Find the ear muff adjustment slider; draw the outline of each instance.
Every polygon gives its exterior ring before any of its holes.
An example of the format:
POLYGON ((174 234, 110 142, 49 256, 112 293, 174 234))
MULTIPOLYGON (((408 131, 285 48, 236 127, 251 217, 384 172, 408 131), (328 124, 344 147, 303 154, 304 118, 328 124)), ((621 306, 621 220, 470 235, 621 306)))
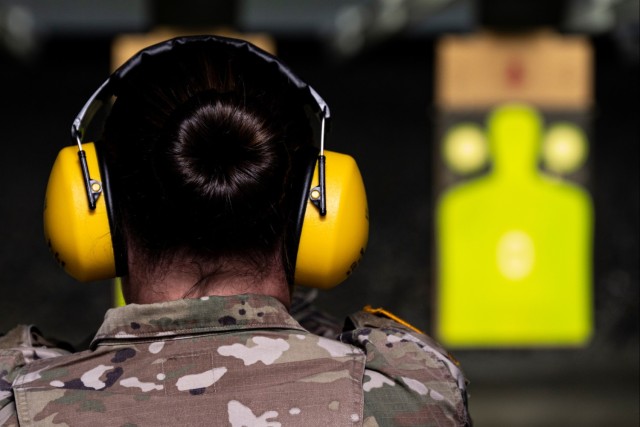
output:
POLYGON ((309 200, 319 211, 322 217, 326 216, 327 211, 326 204, 326 181, 325 177, 326 167, 326 157, 324 153, 325 137, 325 132, 326 118, 328 114, 328 111, 325 105, 322 111, 320 144, 320 152, 318 158, 318 175, 319 185, 311 189, 309 193, 309 200))
POLYGON ((96 208, 96 204, 102 192, 102 183, 91 178, 89 173, 86 154, 82 147, 80 132, 76 129, 74 129, 74 135, 79 148, 78 152, 78 156, 81 166, 83 178, 86 190, 89 207, 93 212, 96 208))
POLYGON ((309 199, 312 204, 319 210, 321 216, 326 216, 327 211, 326 204, 326 182, 325 178, 326 158, 323 154, 318 157, 318 169, 319 185, 311 189, 309 195, 309 199))

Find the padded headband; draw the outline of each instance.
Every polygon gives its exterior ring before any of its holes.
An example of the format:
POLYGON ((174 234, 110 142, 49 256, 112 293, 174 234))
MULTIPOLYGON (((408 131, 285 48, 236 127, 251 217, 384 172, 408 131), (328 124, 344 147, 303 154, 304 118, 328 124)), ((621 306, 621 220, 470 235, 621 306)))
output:
POLYGON ((205 35, 197 36, 179 37, 153 45, 142 50, 132 57, 118 68, 91 96, 77 115, 72 124, 71 135, 73 141, 84 136, 84 131, 97 111, 108 102, 111 96, 117 96, 120 82, 125 80, 128 74, 150 58, 169 53, 178 46, 186 46, 200 44, 210 44, 214 49, 229 50, 245 52, 271 67, 279 74, 286 77, 289 83, 298 89, 304 105, 308 105, 319 121, 325 120, 324 128, 329 129, 330 121, 330 111, 328 105, 314 89, 294 74, 292 70, 275 57, 250 43, 242 40, 228 38, 220 36, 205 35))

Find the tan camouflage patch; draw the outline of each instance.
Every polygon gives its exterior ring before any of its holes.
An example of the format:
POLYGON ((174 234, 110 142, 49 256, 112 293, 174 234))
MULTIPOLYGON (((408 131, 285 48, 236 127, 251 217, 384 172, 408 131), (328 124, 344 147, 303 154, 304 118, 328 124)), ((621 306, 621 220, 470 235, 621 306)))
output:
POLYGON ((341 379, 347 379, 351 378, 349 370, 342 370, 340 371, 328 372, 322 373, 298 380, 302 382, 319 383, 329 383, 337 381, 341 379))

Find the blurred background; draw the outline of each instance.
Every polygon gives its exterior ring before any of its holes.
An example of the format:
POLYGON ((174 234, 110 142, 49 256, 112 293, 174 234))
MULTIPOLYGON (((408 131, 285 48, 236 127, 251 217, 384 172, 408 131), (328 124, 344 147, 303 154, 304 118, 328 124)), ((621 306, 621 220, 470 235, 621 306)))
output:
MULTIPOLYGON (((430 334, 444 338, 470 379, 470 410, 478 426, 635 426, 639 425, 638 130, 639 0, 478 1, 464 0, 353 0, 203 1, 112 0, 108 2, 71 0, 0 0, 0 334, 18 323, 36 323, 44 333, 81 346, 99 326, 112 297, 110 284, 77 284, 58 268, 44 243, 41 221, 43 198, 49 171, 59 149, 69 143, 70 122, 112 68, 113 42, 120 35, 165 31, 176 33, 235 31, 265 38, 281 58, 320 93, 332 109, 333 125, 327 147, 356 156, 367 186, 371 224, 369 247, 362 263, 349 280, 331 292, 321 293, 315 302, 323 309, 339 318, 366 305, 383 306, 430 334), (437 270, 448 262, 462 269, 475 262, 462 257, 447 259, 439 250, 448 233, 437 226, 436 215, 443 215, 442 197, 458 186, 478 180, 491 172, 491 153, 486 153, 486 118, 494 106, 510 100, 531 102, 543 117, 545 130, 560 119, 580 131, 579 149, 586 154, 569 169, 544 157, 537 170, 555 182, 583 189, 589 195, 580 212, 594 212, 595 224, 578 230, 585 243, 566 246, 582 249, 577 269, 563 271, 564 258, 552 267, 581 278, 574 286, 575 295, 553 291, 564 283, 546 282, 533 284, 548 293, 542 301, 524 293, 493 305, 495 288, 481 280, 447 283, 437 270), (561 316, 543 332, 528 340, 496 339, 480 331, 470 338, 463 334, 448 338, 442 333, 451 319, 444 314, 452 299, 474 313, 469 316, 454 314, 460 332, 488 314, 500 324, 532 324, 531 319, 496 315, 514 305, 549 321, 549 307, 566 306, 568 312, 578 312, 583 333, 554 340, 546 339, 565 324, 561 316), (462 140, 460 147, 470 146, 473 156, 447 139, 462 122, 474 125, 476 139, 462 140)), ((539 209, 556 218, 554 207, 540 203, 539 209)))

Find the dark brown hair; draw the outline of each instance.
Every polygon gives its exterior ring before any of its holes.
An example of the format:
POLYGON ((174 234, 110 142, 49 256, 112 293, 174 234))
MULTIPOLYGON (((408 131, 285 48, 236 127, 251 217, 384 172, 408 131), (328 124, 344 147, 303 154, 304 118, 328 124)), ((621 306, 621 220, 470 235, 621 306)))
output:
POLYGON ((200 44, 188 44, 157 56, 145 58, 118 84, 117 97, 105 125, 102 144, 109 172, 117 221, 115 225, 123 230, 129 247, 133 247, 153 271, 179 253, 204 262, 221 258, 252 260, 258 271, 268 268, 275 255, 281 255, 286 272, 290 268, 283 253, 285 226, 288 216, 286 199, 292 156, 301 147, 312 143, 311 128, 298 94, 283 75, 237 49, 200 44))

